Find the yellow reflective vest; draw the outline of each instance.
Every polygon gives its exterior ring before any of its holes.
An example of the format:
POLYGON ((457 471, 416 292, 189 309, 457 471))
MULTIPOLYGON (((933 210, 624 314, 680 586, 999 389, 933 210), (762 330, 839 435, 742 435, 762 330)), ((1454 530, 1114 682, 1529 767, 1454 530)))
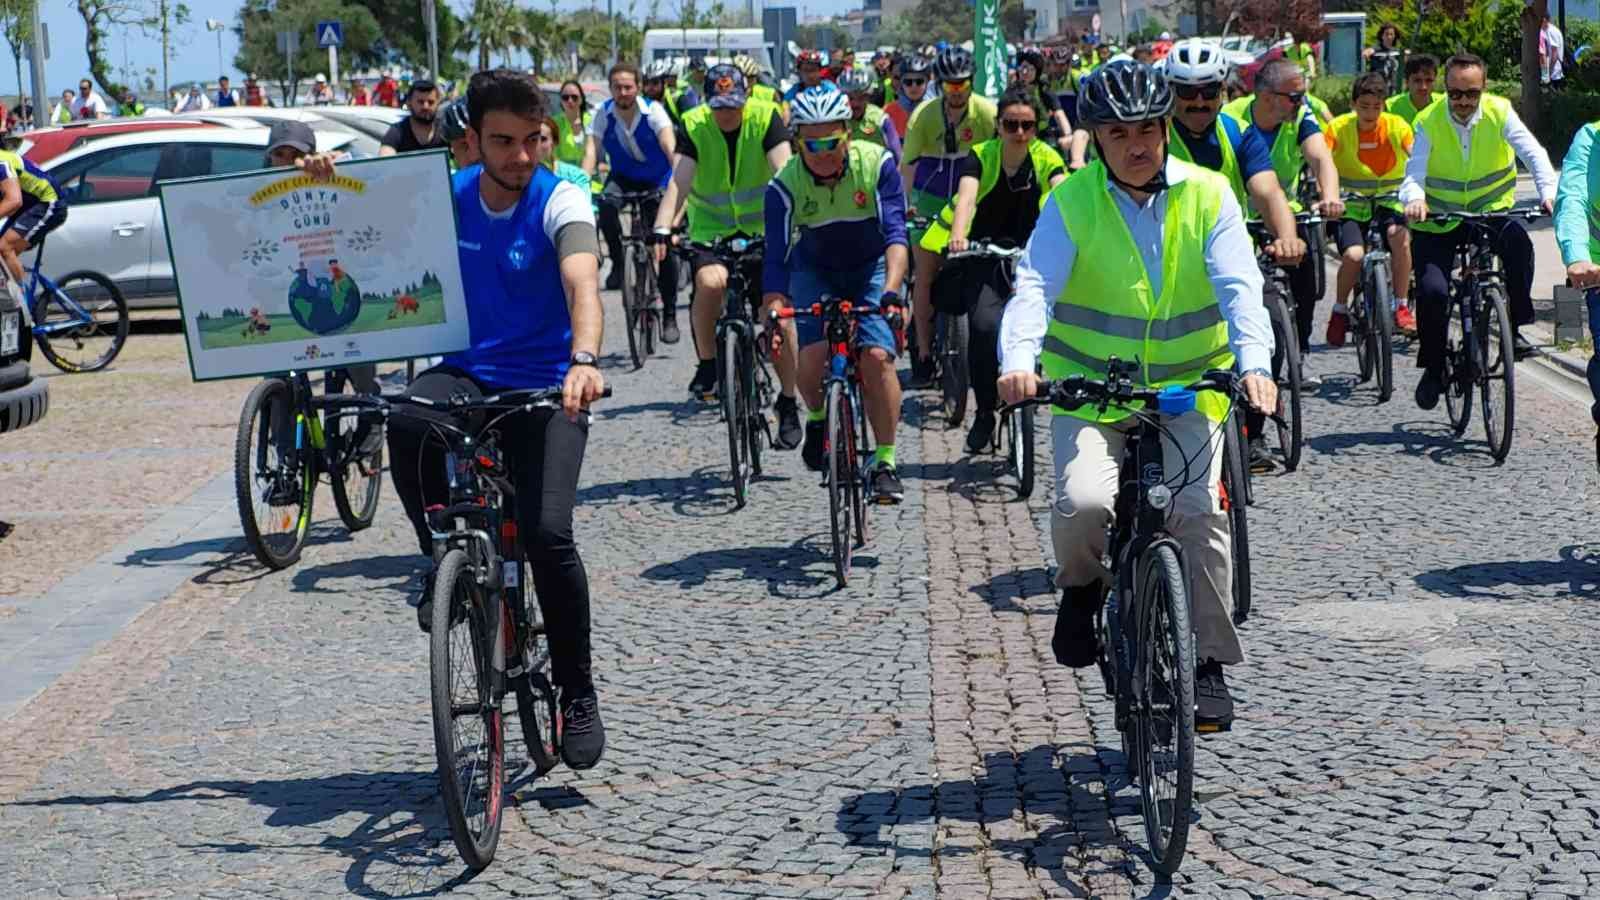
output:
MULTIPOLYGON (((1483 94, 1481 101, 1479 121, 1472 128, 1467 152, 1464 157, 1452 120, 1448 103, 1433 103, 1417 119, 1416 128, 1428 135, 1430 147, 1424 190, 1430 214, 1445 212, 1489 212, 1511 208, 1515 202, 1516 160, 1513 149, 1503 136, 1503 130, 1511 112, 1511 102, 1497 95, 1483 94)), ((1412 224, 1414 229, 1438 233, 1452 231, 1459 223, 1442 224, 1426 221, 1412 224)))
POLYGON ((764 197, 766 185, 774 174, 761 145, 776 107, 753 98, 744 105, 735 166, 730 166, 727 141, 707 105, 696 106, 684 115, 684 128, 696 151, 696 167, 687 202, 689 237, 694 242, 709 242, 736 234, 756 236, 764 234, 764 197))

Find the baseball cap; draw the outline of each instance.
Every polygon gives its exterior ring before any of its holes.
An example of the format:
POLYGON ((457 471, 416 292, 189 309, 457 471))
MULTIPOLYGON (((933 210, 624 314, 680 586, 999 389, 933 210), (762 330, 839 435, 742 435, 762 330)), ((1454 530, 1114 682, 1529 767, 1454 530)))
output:
POLYGON ((421 92, 423 93, 430 92, 436 89, 437 85, 433 80, 426 78, 420 78, 411 82, 408 94, 421 92))
POLYGON ((746 104, 746 82, 742 73, 732 64, 717 64, 709 69, 704 81, 706 102, 710 108, 740 108, 746 104))
POLYGON ((279 147, 287 146, 308 154, 315 151, 316 142, 313 130, 304 122, 289 120, 280 120, 271 125, 267 150, 268 154, 279 147))

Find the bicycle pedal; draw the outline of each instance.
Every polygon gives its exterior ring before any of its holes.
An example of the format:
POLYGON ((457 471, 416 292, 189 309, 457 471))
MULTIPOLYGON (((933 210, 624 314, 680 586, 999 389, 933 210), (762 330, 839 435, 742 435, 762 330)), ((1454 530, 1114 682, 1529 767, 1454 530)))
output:
POLYGON ((1197 721, 1195 727, 1196 734, 1214 734, 1232 731, 1232 722, 1201 722, 1197 721))

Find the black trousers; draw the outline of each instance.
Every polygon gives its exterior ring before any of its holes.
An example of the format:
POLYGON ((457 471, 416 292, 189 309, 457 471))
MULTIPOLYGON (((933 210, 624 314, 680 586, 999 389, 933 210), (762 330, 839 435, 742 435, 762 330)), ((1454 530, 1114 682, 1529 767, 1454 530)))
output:
MULTIPOLYGON (((1291 292, 1296 305, 1296 329, 1303 358, 1309 352, 1317 302, 1322 298, 1316 292, 1316 266, 1324 265, 1324 259, 1319 256, 1315 257, 1309 252, 1299 265, 1288 271, 1291 292)), ((1299 236, 1309 244, 1310 236, 1307 226, 1301 224, 1298 229, 1299 236)))
MULTIPOLYGON (((660 200, 660 189, 652 182, 635 182, 613 173, 604 188, 598 212, 598 222, 613 267, 620 265, 623 259, 621 233, 620 204, 613 199, 619 194, 647 191, 657 191, 657 198, 641 203, 641 212, 647 219, 644 230, 648 233, 652 231, 660 200)), ((675 314, 677 304, 678 266, 677 254, 669 252, 659 268, 657 285, 662 298, 664 313, 675 314)))
MULTIPOLYGON (((518 531, 548 630, 554 680, 565 696, 592 691, 590 598, 586 573, 573 534, 573 508, 590 423, 585 415, 574 424, 560 410, 539 410, 506 418, 499 423, 500 448, 516 489, 516 516, 518 531)), ((408 414, 417 408, 409 406, 407 416, 391 416, 388 431, 392 481, 415 531, 422 554, 432 554, 432 539, 424 511, 428 505, 448 503, 443 442, 431 434, 427 423, 408 414)), ((450 367, 437 367, 419 375, 407 392, 439 401, 459 392, 478 397, 493 389, 450 367)))
POLYGON ((996 261, 975 259, 967 262, 957 261, 964 267, 965 295, 968 300, 969 327, 968 360, 977 413, 994 412, 999 406, 997 382, 1000 376, 999 333, 1005 307, 1011 293, 1011 284, 1004 265, 996 261))
POLYGON ((1469 237, 1471 227, 1488 227, 1493 231, 1492 243, 1502 263, 1512 323, 1516 327, 1531 323, 1535 318, 1531 297, 1534 270, 1534 250, 1524 223, 1519 220, 1504 220, 1492 225, 1478 226, 1461 225, 1448 232, 1440 233, 1412 230, 1412 248, 1417 287, 1415 303, 1419 342, 1419 366, 1437 373, 1443 365, 1443 349, 1449 314, 1449 275, 1455 251, 1469 237))

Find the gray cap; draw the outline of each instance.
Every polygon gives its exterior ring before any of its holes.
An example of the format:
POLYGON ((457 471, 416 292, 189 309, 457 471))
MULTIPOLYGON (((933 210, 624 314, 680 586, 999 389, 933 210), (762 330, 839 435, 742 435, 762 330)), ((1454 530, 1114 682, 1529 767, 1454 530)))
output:
POLYGON ((316 142, 314 131, 304 122, 289 120, 279 120, 271 126, 267 150, 268 154, 279 147, 288 146, 307 154, 315 152, 316 142))

